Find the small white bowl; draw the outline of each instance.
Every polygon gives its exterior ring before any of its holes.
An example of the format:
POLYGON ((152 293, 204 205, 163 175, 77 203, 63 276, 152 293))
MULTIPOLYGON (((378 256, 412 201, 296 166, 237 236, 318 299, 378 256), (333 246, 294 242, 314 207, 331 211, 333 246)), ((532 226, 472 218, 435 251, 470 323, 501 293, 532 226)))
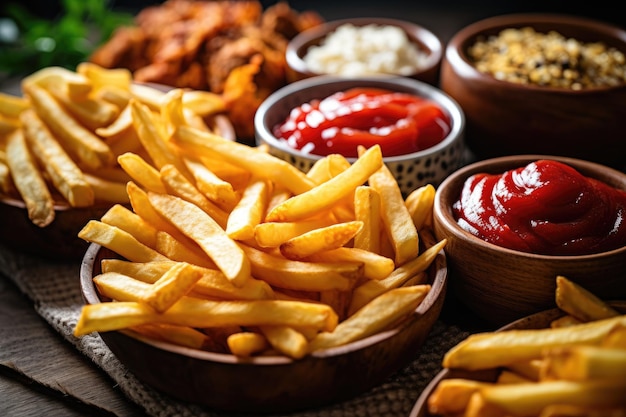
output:
MULTIPOLYGON (((267 144, 270 153, 293 164, 306 173, 321 156, 303 152, 288 145, 274 136, 272 128, 286 119, 292 109, 315 99, 322 99, 334 93, 356 87, 379 88, 408 93, 434 101, 447 113, 451 121, 451 131, 440 143, 425 150, 404 155, 384 157, 384 162, 394 175, 402 191, 406 195, 417 188, 427 184, 437 185, 453 172, 464 164, 466 150, 464 139, 465 119, 463 111, 459 105, 445 93, 430 84, 409 78, 393 76, 379 76, 348 78, 324 75, 309 78, 292 83, 271 94, 258 108, 254 119, 256 141, 257 145, 267 144)), ((354 162, 355 158, 347 158, 350 162, 354 162)))

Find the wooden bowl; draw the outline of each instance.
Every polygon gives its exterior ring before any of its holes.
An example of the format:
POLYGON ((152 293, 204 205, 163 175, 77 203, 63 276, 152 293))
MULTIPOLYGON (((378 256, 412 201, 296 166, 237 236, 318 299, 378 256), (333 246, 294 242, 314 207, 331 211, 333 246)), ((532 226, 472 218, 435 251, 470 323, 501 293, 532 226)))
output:
MULTIPOLYGON (((261 104, 255 115, 255 132, 257 145, 268 144, 270 153, 293 164, 304 172, 308 171, 321 156, 303 152, 287 145, 274 136, 273 127, 286 119, 292 109, 314 99, 322 99, 334 93, 356 87, 379 88, 411 94, 434 101, 449 115, 452 125, 449 134, 438 144, 424 150, 408 154, 383 158, 386 165, 394 175, 402 191, 405 196, 418 187, 428 184, 438 185, 442 180, 454 171, 464 165, 466 151, 464 139, 464 114, 456 102, 432 85, 406 77, 359 77, 350 79, 326 75, 313 77, 292 83, 276 91, 261 104)), ((357 158, 347 158, 352 164, 357 158)))
POLYGON ((465 180, 475 173, 501 173, 507 170, 525 166, 530 162, 540 159, 553 159, 570 165, 586 176, 598 179, 618 189, 626 190, 626 174, 599 164, 571 158, 540 155, 519 155, 501 157, 477 162, 466 166, 452 174, 438 187, 434 203, 434 231, 437 239, 448 238, 446 252, 449 264, 451 289, 459 299, 481 318, 490 323, 500 325, 555 306, 554 297, 557 275, 563 275, 604 299, 626 298, 626 247, 592 255, 570 256, 547 256, 507 249, 487 242, 460 228, 453 214, 452 206, 458 199, 465 180))
POLYGON ((578 90, 538 86, 533 84, 521 84, 500 80, 488 74, 478 71, 468 55, 468 49, 480 37, 495 35, 505 28, 519 28, 529 26, 542 33, 552 30, 583 42, 600 42, 626 53, 626 30, 607 23, 581 17, 550 14, 513 14, 491 17, 471 24, 455 34, 447 45, 441 66, 440 87, 460 104, 466 114, 467 124, 466 132, 468 145, 479 160, 499 156, 531 153, 568 156, 597 162, 621 169, 626 168, 626 161, 622 153, 612 151, 623 142, 623 122, 626 117, 626 82, 617 86, 578 90))
MULTIPOLYGON (((243 359, 232 355, 191 349, 142 337, 130 331, 114 331, 99 333, 103 340, 120 361, 143 382, 175 398, 231 412, 280 413, 321 406, 351 398, 383 382, 386 378, 418 356, 420 349, 441 311, 446 292, 447 272, 445 252, 441 251, 428 271, 432 288, 424 300, 411 316, 391 329, 343 346, 317 351, 298 360, 280 356, 266 356, 243 359)), ((102 302, 92 279, 100 270, 100 260, 117 256, 114 252, 92 243, 85 254, 80 271, 81 288, 86 303, 93 304, 102 302)))
POLYGON ((318 75, 336 75, 338 74, 314 72, 310 69, 304 59, 310 47, 320 45, 326 37, 344 24, 352 24, 358 28, 369 24, 394 26, 402 28, 410 41, 417 45, 418 49, 424 53, 424 59, 420 68, 407 76, 434 85, 438 82, 440 65, 443 54, 443 43, 432 31, 415 23, 396 19, 363 17, 330 21, 304 31, 295 36, 288 44, 286 51, 287 72, 288 80, 291 82, 318 75))
MULTIPOLYGON (((437 417, 428 412, 428 399, 442 380, 453 378, 465 378, 488 382, 495 382, 497 376, 495 370, 477 371, 471 371, 456 369, 442 369, 431 381, 425 388, 419 396, 409 416, 410 417, 437 417)), ((558 308, 546 310, 521 318, 504 326, 496 331, 500 331, 530 329, 539 329, 548 328, 551 322, 556 319, 566 314, 558 308)), ((612 301, 608 303, 621 312, 626 312, 626 301, 612 301)))

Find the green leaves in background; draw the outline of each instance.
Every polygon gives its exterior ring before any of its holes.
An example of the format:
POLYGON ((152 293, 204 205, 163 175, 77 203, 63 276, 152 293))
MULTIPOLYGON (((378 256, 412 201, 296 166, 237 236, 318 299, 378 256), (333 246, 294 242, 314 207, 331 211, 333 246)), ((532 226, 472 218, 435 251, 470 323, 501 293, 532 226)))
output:
POLYGON ((4 13, 10 18, 0 20, 0 73, 7 75, 27 74, 48 66, 60 66, 74 70, 77 64, 86 60, 95 48, 107 40, 118 26, 131 25, 133 17, 131 14, 114 11, 109 0, 62 0, 62 13, 56 18, 49 20, 35 16, 15 1, 5 6, 4 13))

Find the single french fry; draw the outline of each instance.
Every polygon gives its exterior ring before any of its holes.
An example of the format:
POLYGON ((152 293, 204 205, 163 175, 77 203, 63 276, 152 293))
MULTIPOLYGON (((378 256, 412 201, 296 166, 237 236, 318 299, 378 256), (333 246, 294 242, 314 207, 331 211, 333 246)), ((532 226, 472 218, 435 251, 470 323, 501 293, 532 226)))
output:
POLYGON ((492 384, 491 383, 478 381, 462 378, 448 378, 440 381, 427 399, 427 404, 428 412, 433 415, 462 415, 463 411, 466 409, 471 397, 475 393, 481 388, 492 384))
MULTIPOLYGON (((316 303, 276 300, 226 301, 205 300, 187 296, 183 296, 171 307, 163 313, 158 313, 145 303, 132 301, 118 302, 108 302, 86 305, 82 308, 74 333, 75 337, 95 332, 118 330, 147 323, 161 323, 200 328, 232 326, 309 326, 322 331, 332 331, 337 325, 337 317, 330 307, 316 303)), ((129 292, 129 296, 137 295, 129 292)))
POLYGON ((141 300, 149 305, 158 312, 162 313, 166 311, 183 296, 188 294, 202 275, 198 270, 193 268, 190 264, 183 262, 179 262, 172 265, 155 283, 151 285, 149 290, 144 292, 141 300))
POLYGON ((196 186, 204 195, 223 209, 230 211, 237 202, 238 198, 231 183, 223 180, 216 175, 211 169, 201 162, 187 158, 183 161, 195 180, 196 186))
POLYGON ((161 117, 164 121, 164 125, 167 137, 171 136, 177 127, 188 124, 183 111, 183 103, 182 99, 183 95, 183 90, 179 88, 174 88, 163 95, 160 105, 161 105, 160 111, 161 117))
POLYGON ((126 207, 120 204, 114 204, 100 219, 101 222, 117 227, 127 232, 140 242, 145 245, 153 249, 156 249, 157 236, 158 230, 152 225, 126 207))
POLYGON ((566 381, 547 381, 536 383, 498 385, 482 388, 479 394, 484 398, 485 402, 503 410, 509 415, 518 416, 532 416, 539 415, 544 408, 552 404, 569 404, 588 407, 626 407, 626 380, 622 379, 617 381, 608 379, 597 380, 580 382, 566 381))
POLYGON ((364 264, 363 275, 366 279, 381 280, 387 277, 394 271, 395 267, 393 260, 391 259, 363 249, 346 247, 342 247, 336 249, 319 252, 308 257, 306 260, 314 262, 349 262, 360 263, 364 264))
POLYGON ((190 156, 199 155, 222 159, 231 164, 248 170, 252 175, 269 180, 285 187, 295 194, 307 191, 313 187, 314 183, 301 171, 293 165, 276 157, 246 145, 227 140, 215 134, 198 130, 187 126, 181 126, 176 131, 171 140, 180 147, 184 153, 190 156))
POLYGON ((313 230, 288 240, 284 243, 280 245, 280 251, 287 259, 298 260, 304 259, 316 253, 339 248, 347 244, 363 227, 363 223, 359 221, 351 221, 353 222, 340 223, 313 230))
POLYGON ((253 332, 241 332, 239 333, 235 333, 227 337, 227 342, 230 352, 234 355, 240 357, 249 357, 255 354, 263 351, 269 348, 270 345, 265 337, 261 334, 253 332))
POLYGON ((376 190, 371 187, 361 185, 356 188, 354 196, 355 202, 354 201, 355 219, 363 222, 363 229, 354 237, 354 247, 362 249, 379 254, 381 253, 381 244, 380 240, 381 232, 381 208, 380 195, 376 190))
POLYGON ((300 359, 307 354, 308 341, 304 335, 291 327, 285 326, 261 326, 260 329, 262 333, 273 348, 289 357, 296 359, 300 359))
POLYGON ((131 261, 141 262, 158 261, 167 260, 167 258, 159 253, 140 242, 131 234, 121 229, 97 220, 90 220, 81 230, 77 235, 82 239, 89 242, 98 244, 107 248, 131 261))
POLYGON ((88 184, 93 191, 95 201, 99 201, 117 203, 123 203, 125 204, 129 203, 129 198, 127 192, 127 183, 114 181, 102 178, 84 171, 83 175, 88 184))
POLYGON ((262 222, 268 202, 269 194, 269 185, 267 181, 263 179, 253 177, 250 183, 245 189, 240 200, 228 216, 226 227, 226 234, 235 240, 244 241, 254 239, 255 235, 255 227, 262 222))
POLYGON ((563 276, 557 276, 556 281, 556 303, 559 308, 583 322, 587 322, 602 319, 618 316, 618 312, 596 296, 584 288, 563 276))
POLYGON ((504 366, 517 361, 540 358, 543 349, 564 346, 577 343, 592 345, 598 345, 615 325, 626 325, 626 316, 620 316, 612 318, 605 319, 574 326, 559 328, 515 330, 503 332, 474 333, 444 354, 442 365, 448 368, 460 368, 474 370, 504 366))
POLYGON ((24 126, 23 131, 24 136, 33 155, 48 175, 55 187, 72 207, 84 207, 93 206, 95 199, 94 190, 80 169, 65 151, 45 125, 33 110, 29 109, 23 112, 20 117, 24 126))
POLYGON ((430 285, 404 287, 391 290, 373 300, 357 312, 338 324, 334 330, 320 333, 309 343, 309 350, 313 351, 342 345, 365 338, 382 330, 391 324, 406 316, 416 309, 426 296, 430 289, 430 285))
POLYGON ((544 352, 545 362, 541 369, 541 378, 546 380, 555 379, 559 379, 573 381, 580 381, 600 379, 622 379, 626 373, 626 349, 610 348, 594 346, 567 346, 556 348, 548 349, 544 352))
POLYGON ((72 158, 93 170, 106 166, 112 166, 115 161, 113 153, 104 141, 89 130, 81 125, 69 114, 62 107, 51 94, 42 88, 28 83, 23 87, 33 107, 39 116, 48 127, 72 158))
POLYGON ((381 280, 369 280, 354 289, 348 314, 352 315, 362 307, 378 296, 394 288, 401 287, 408 279, 425 270, 430 266, 438 254, 447 245, 447 239, 444 239, 427 249, 415 259, 406 263, 402 266, 397 268, 385 278, 381 280))
POLYGON ((210 216, 195 205, 177 197, 149 192, 148 197, 154 209, 167 219, 184 234, 198 244, 228 278, 232 281, 235 286, 241 286, 250 276, 250 263, 243 251, 225 232, 223 228, 210 216))
POLYGON ((129 92, 132 82, 132 75, 131 71, 125 68, 105 68, 90 62, 80 62, 76 68, 76 73, 83 75, 90 81, 94 89, 98 90, 112 85, 129 92))
POLYGON ((264 222, 255 226, 254 231, 254 237, 257 244, 261 247, 269 248, 278 246, 290 239, 301 235, 312 230, 325 227, 332 224, 330 218, 319 218, 317 219, 294 222, 264 222))
POLYGON ((425 227, 432 227, 432 213, 436 191, 435 187, 431 184, 427 184, 417 188, 408 195, 405 200, 405 204, 407 208, 415 226, 418 231, 425 227))
POLYGON ((345 291, 351 289, 355 281, 363 276, 363 265, 355 263, 317 263, 289 260, 283 257, 269 254, 244 244, 240 245, 250 262, 253 276, 263 280, 276 287, 286 289, 310 291, 340 290, 345 291))
POLYGON ((40 227, 47 227, 55 218, 54 202, 44 178, 40 172, 27 144, 26 140, 21 130, 15 130, 8 135, 6 146, 6 154, 7 162, 14 184, 25 204, 27 209, 29 219, 36 225, 40 227))
POLYGON ((378 170, 369 177, 369 185, 380 194, 381 206, 381 216, 383 220, 384 228, 394 249, 396 266, 400 266, 418 256, 419 248, 419 236, 413 222, 410 214, 405 204, 398 184, 395 178, 386 165, 382 165, 378 170))
POLYGON ((140 156, 134 153, 125 153, 117 157, 118 162, 124 171, 138 184, 147 190, 160 193, 165 193, 167 192, 161 178, 159 170, 147 162, 140 156))
POLYGON ((582 323, 583 322, 571 315, 567 314, 551 321, 550 326, 552 328, 565 327, 573 325, 577 325, 582 323))
POLYGON ((185 108, 191 110, 196 114, 202 117, 210 116, 216 114, 226 112, 226 103, 221 95, 212 92, 200 90, 188 90, 184 92, 183 99, 183 104, 185 108))
POLYGON ((297 221, 313 216, 321 211, 330 207, 354 191, 356 187, 366 182, 383 164, 381 151, 379 146, 372 146, 347 169, 340 174, 306 192, 293 196, 269 212, 266 218, 267 221, 297 221))
POLYGON ((151 86, 144 84, 135 83, 131 83, 130 88, 130 92, 134 100, 146 106, 153 111, 160 111, 162 100, 165 92, 151 86))

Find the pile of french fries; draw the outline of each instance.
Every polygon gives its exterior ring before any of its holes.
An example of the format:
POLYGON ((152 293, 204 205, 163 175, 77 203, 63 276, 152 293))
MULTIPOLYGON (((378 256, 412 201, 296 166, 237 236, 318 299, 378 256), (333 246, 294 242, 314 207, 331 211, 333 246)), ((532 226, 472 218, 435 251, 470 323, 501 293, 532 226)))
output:
POLYGON ((447 352, 443 360, 443 367, 451 369, 462 369, 472 371, 496 369, 497 379, 494 383, 464 378, 443 379, 427 399, 428 410, 431 415, 494 417, 498 416, 581 417, 626 417, 626 317, 590 292, 563 276, 557 276, 556 281, 556 304, 566 314, 552 321, 549 328, 533 330, 512 330, 472 335, 447 352))
POLYGON ((319 160, 307 173, 268 153, 267 148, 246 146, 195 126, 184 114, 184 96, 174 89, 156 109, 131 98, 128 115, 146 153, 127 151, 116 157, 121 168, 130 178, 126 185, 129 206, 115 204, 99 219, 89 221, 78 234, 83 240, 106 247, 119 256, 101 260, 101 272, 92 277, 103 302, 83 306, 74 335, 121 330, 194 348, 246 357, 254 355, 283 355, 297 360, 312 352, 347 344, 384 330, 409 317, 430 292, 429 269, 448 241, 436 241, 430 230, 435 187, 426 184, 404 199, 395 178, 383 162, 380 146, 364 149, 354 163, 337 154, 319 160))
MULTIPOLYGON (((23 200, 31 222, 44 228, 55 220, 55 203, 74 207, 88 207, 101 204, 128 203, 126 183, 131 179, 116 161, 122 153, 131 152, 146 155, 141 139, 139 121, 131 117, 132 108, 140 103, 154 111, 173 98, 157 88, 133 83, 130 71, 123 69, 108 70, 91 63, 82 63, 73 71, 58 67, 47 67, 24 78, 21 84, 23 97, 0 93, 0 193, 23 200)), ((220 96, 205 91, 177 90, 174 94, 183 94, 182 118, 189 119, 195 128, 211 131, 205 120, 210 116, 225 110, 225 104, 220 96)))

